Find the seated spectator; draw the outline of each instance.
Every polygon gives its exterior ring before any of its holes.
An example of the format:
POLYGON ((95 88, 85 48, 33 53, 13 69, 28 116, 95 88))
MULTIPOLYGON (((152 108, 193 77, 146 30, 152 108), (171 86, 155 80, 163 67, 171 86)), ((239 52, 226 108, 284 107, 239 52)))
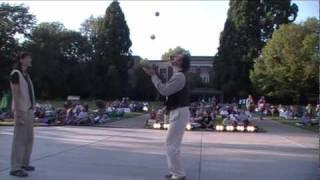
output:
POLYGON ((222 124, 225 125, 237 125, 238 121, 238 111, 234 111, 234 109, 229 108, 228 111, 229 114, 224 117, 222 124))
POLYGON ((202 118, 200 122, 202 126, 202 128, 211 129, 209 128, 214 128, 214 121, 211 117, 209 113, 205 111, 203 114, 202 118))
POLYGON ((119 108, 121 103, 118 99, 114 101, 111 106, 115 108, 119 108))
POLYGON ((39 119, 44 117, 44 109, 40 106, 42 105, 37 104, 39 105, 36 105, 34 113, 34 117, 39 119))
POLYGON ((196 103, 191 103, 190 108, 190 112, 192 118, 193 116, 193 119, 196 115, 197 106, 196 103))
MULTIPOLYGON (((108 105, 107 105, 105 109, 106 114, 107 113, 113 112, 117 109, 115 107, 108 105)), ((101 108, 101 111, 103 111, 103 108, 101 108)), ((98 107, 98 109, 99 109, 99 108, 98 107)))
POLYGON ((127 108, 128 107, 128 103, 127 98, 123 97, 121 102, 120 105, 121 108, 127 108))
POLYGON ((285 113, 285 119, 293 119, 293 112, 291 106, 288 108, 286 108, 285 113))
POLYGON ((191 117, 190 119, 190 123, 193 124, 197 127, 201 127, 202 126, 201 123, 202 117, 203 115, 201 111, 199 110, 197 110, 196 113, 195 117, 191 117))
POLYGON ((109 114, 108 110, 111 110, 110 112, 113 112, 112 108, 114 107, 106 108, 106 104, 102 101, 100 100, 96 102, 97 111, 96 109, 97 114, 93 117, 92 123, 95 124, 105 123, 105 122, 109 120, 108 112, 109 114))
POLYGON ((163 109, 158 109, 158 111, 156 113, 156 122, 158 123, 165 122, 165 116, 164 118, 165 114, 165 110, 163 109))
MULTIPOLYGON (((225 108, 221 108, 220 111, 220 116, 221 114, 222 118, 226 118, 229 114, 229 113, 228 109, 225 108)), ((228 108, 228 107, 227 106, 227 108, 228 108)))
POLYGON ((106 114, 101 115, 103 116, 98 115, 93 118, 92 123, 95 124, 103 124, 110 120, 109 116, 106 114))
POLYGON ((12 116, 10 112, 2 111, 0 111, 0 120, 3 120, 8 118, 12 118, 12 116))
POLYGON ((277 111, 274 105, 271 105, 270 108, 270 112, 272 117, 274 117, 274 116, 277 111))
POLYGON ((168 112, 165 108, 164 110, 163 115, 163 122, 167 124, 169 124, 169 110, 168 112))
POLYGON ((52 124, 56 123, 57 117, 57 113, 55 109, 53 108, 47 108, 46 110, 45 108, 45 113, 44 118, 46 119, 46 123, 48 124, 52 124))
POLYGON ((98 114, 101 116, 105 113, 106 109, 106 105, 103 101, 99 100, 96 102, 96 106, 98 114))
POLYGON ((249 106, 249 111, 250 113, 254 113, 255 109, 255 105, 254 102, 251 102, 249 106))
POLYGON ((251 120, 252 120, 250 115, 246 112, 244 111, 240 111, 238 115, 236 116, 237 122, 237 123, 241 123, 245 126, 249 126, 247 125, 251 124, 251 120))
POLYGON ((57 125, 64 125, 65 123, 66 114, 66 110, 63 108, 61 109, 57 109, 57 114, 56 119, 57 125))
POLYGON ((314 113, 313 108, 311 104, 308 104, 305 109, 304 115, 303 116, 300 121, 301 122, 296 123, 297 126, 303 126, 308 125, 308 124, 312 126, 315 125, 319 124, 318 120, 314 118, 312 117, 314 117, 314 113))
POLYGON ((123 109, 116 109, 116 117, 119 118, 123 117, 125 113, 123 109))
POLYGON ((237 106, 235 105, 237 104, 231 104, 228 108, 227 110, 229 114, 232 114, 237 112, 238 110, 237 106))
POLYGON ((237 125, 237 120, 233 117, 229 115, 230 116, 226 116, 223 120, 222 124, 225 126, 229 125, 233 125, 233 126, 237 125))
POLYGON ((57 119, 57 113, 56 111, 51 105, 47 104, 36 104, 34 112, 34 116, 38 122, 49 125, 50 124, 56 123, 57 119))
POLYGON ((203 115, 201 111, 199 110, 197 110, 195 114, 195 118, 194 116, 193 120, 195 122, 201 121, 203 115))
POLYGON ((320 116, 320 104, 317 104, 315 111, 316 113, 316 117, 319 118, 320 116))
POLYGON ((143 107, 142 105, 142 111, 144 112, 148 112, 149 110, 149 103, 147 102, 142 103, 143 107))
POLYGON ((73 104, 67 109, 66 116, 65 125, 67 125, 72 124, 72 123, 74 120, 76 115, 74 109, 76 105, 74 104, 73 104))
POLYGON ((66 125, 67 123, 67 115, 71 109, 72 105, 73 104, 69 101, 68 101, 64 103, 63 108, 64 109, 59 110, 57 113, 57 121, 58 121, 60 125, 66 125))
POLYGON ((254 118, 253 117, 253 116, 255 109, 255 104, 252 102, 254 101, 250 102, 250 104, 248 104, 247 111, 246 109, 245 113, 249 118, 250 119, 254 118))
POLYGON ((136 106, 136 112, 143 112, 143 104, 141 103, 137 103, 136 106))
POLYGON ((314 110, 313 109, 312 105, 310 104, 309 103, 306 107, 305 111, 307 116, 311 118, 313 117, 314 110))
POLYGON ((129 105, 129 107, 131 111, 132 112, 136 112, 136 106, 135 102, 132 101, 129 105))
POLYGON ((294 105, 290 106, 290 109, 292 113, 292 117, 295 118, 299 117, 299 113, 298 106, 297 105, 294 105))
POLYGON ((156 119, 157 114, 155 110, 153 108, 150 113, 150 119, 156 119))
POLYGON ((79 101, 78 103, 76 103, 73 109, 73 113, 78 115, 84 108, 80 103, 79 101))
POLYGON ((215 112, 216 114, 220 114, 220 111, 222 106, 219 104, 215 106, 215 112))
POLYGON ((237 123, 238 119, 238 113, 237 112, 233 112, 229 114, 229 118, 236 123, 237 123))
POLYGON ((76 115, 75 122, 76 125, 85 124, 91 123, 90 122, 88 111, 89 109, 88 105, 84 105, 82 109, 81 107, 81 111, 76 115))
POLYGON ((215 108, 211 111, 210 112, 210 116, 213 121, 216 119, 216 115, 215 108))
POLYGON ((287 117, 286 114, 286 109, 285 108, 281 103, 278 107, 279 117, 281 117, 286 118, 287 117))

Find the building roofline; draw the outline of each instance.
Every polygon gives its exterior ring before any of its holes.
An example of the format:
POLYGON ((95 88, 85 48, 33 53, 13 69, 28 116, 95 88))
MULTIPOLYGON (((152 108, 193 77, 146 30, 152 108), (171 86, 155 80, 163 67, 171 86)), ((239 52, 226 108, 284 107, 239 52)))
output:
MULTIPOLYGON (((212 58, 213 61, 215 57, 216 56, 191 56, 191 60, 192 59, 200 58, 196 60, 193 61, 209 61, 211 60, 207 60, 210 58, 212 58), (203 59, 205 58, 209 58, 207 59, 203 59)), ((157 62, 166 62, 166 60, 150 60, 148 61, 157 62)))
POLYGON ((199 58, 214 58, 216 56, 192 56, 190 57, 199 58))

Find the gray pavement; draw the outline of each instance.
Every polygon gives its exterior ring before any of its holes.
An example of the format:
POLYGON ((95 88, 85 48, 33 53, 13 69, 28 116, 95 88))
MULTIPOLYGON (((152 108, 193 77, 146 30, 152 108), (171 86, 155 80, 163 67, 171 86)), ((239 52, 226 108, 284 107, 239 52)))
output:
POLYGON ((143 128, 145 124, 146 120, 151 116, 149 114, 145 114, 134 118, 129 118, 113 122, 109 123, 107 123, 104 125, 102 126, 109 127, 126 128, 134 128, 134 129, 138 128, 143 128))
MULTIPOLYGON (((35 140, 32 163, 38 169, 34 172, 30 173, 30 177, 23 179, 34 180, 155 180, 164 180, 163 175, 167 173, 166 164, 164 142, 166 132, 161 130, 152 130, 139 128, 147 116, 136 118, 137 124, 128 125, 122 121, 113 123, 109 128, 93 127, 35 127, 35 140)), ((267 129, 266 133, 187 132, 184 139, 182 152, 187 172, 188 180, 309 180, 318 180, 318 136, 319 135, 266 120, 257 123, 267 129)), ((9 176, 9 161, 12 139, 12 127, 0 127, 0 180, 7 180, 22 179, 9 176)), ((134 119, 125 120, 132 123, 134 119)))

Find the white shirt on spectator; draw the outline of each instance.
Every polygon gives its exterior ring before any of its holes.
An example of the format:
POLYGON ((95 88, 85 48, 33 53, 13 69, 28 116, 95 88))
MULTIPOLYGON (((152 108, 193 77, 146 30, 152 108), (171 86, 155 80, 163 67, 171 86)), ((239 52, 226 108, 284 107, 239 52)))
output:
POLYGON ((88 117, 88 113, 84 111, 81 111, 77 117, 80 119, 88 117))

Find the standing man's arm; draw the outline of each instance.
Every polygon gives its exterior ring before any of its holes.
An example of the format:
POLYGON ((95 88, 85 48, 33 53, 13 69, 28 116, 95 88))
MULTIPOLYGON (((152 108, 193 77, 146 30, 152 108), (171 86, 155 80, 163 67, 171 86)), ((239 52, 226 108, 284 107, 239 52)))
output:
POLYGON ((162 83, 162 82, 157 75, 153 74, 152 77, 152 81, 159 93, 164 96, 168 96, 173 94, 181 90, 185 86, 186 80, 186 79, 183 73, 175 73, 170 79, 168 82, 164 83, 162 83))
MULTIPOLYGON (((16 102, 14 101, 18 100, 13 96, 16 96, 19 92, 19 76, 17 72, 13 73, 10 77, 10 82, 12 93, 12 104, 11 109, 12 107, 12 112, 14 113, 16 109, 15 110, 15 106, 16 102)), ((24 123, 24 121, 20 119, 20 121, 19 122, 15 122, 21 125, 25 124, 24 123)), ((17 119, 16 117, 15 119, 17 119)))
POLYGON ((16 111, 15 110, 15 101, 14 103, 15 99, 13 97, 15 95, 18 93, 19 80, 19 76, 17 72, 13 73, 10 77, 10 80, 12 95, 12 104, 11 109, 12 107, 12 112, 16 111))

